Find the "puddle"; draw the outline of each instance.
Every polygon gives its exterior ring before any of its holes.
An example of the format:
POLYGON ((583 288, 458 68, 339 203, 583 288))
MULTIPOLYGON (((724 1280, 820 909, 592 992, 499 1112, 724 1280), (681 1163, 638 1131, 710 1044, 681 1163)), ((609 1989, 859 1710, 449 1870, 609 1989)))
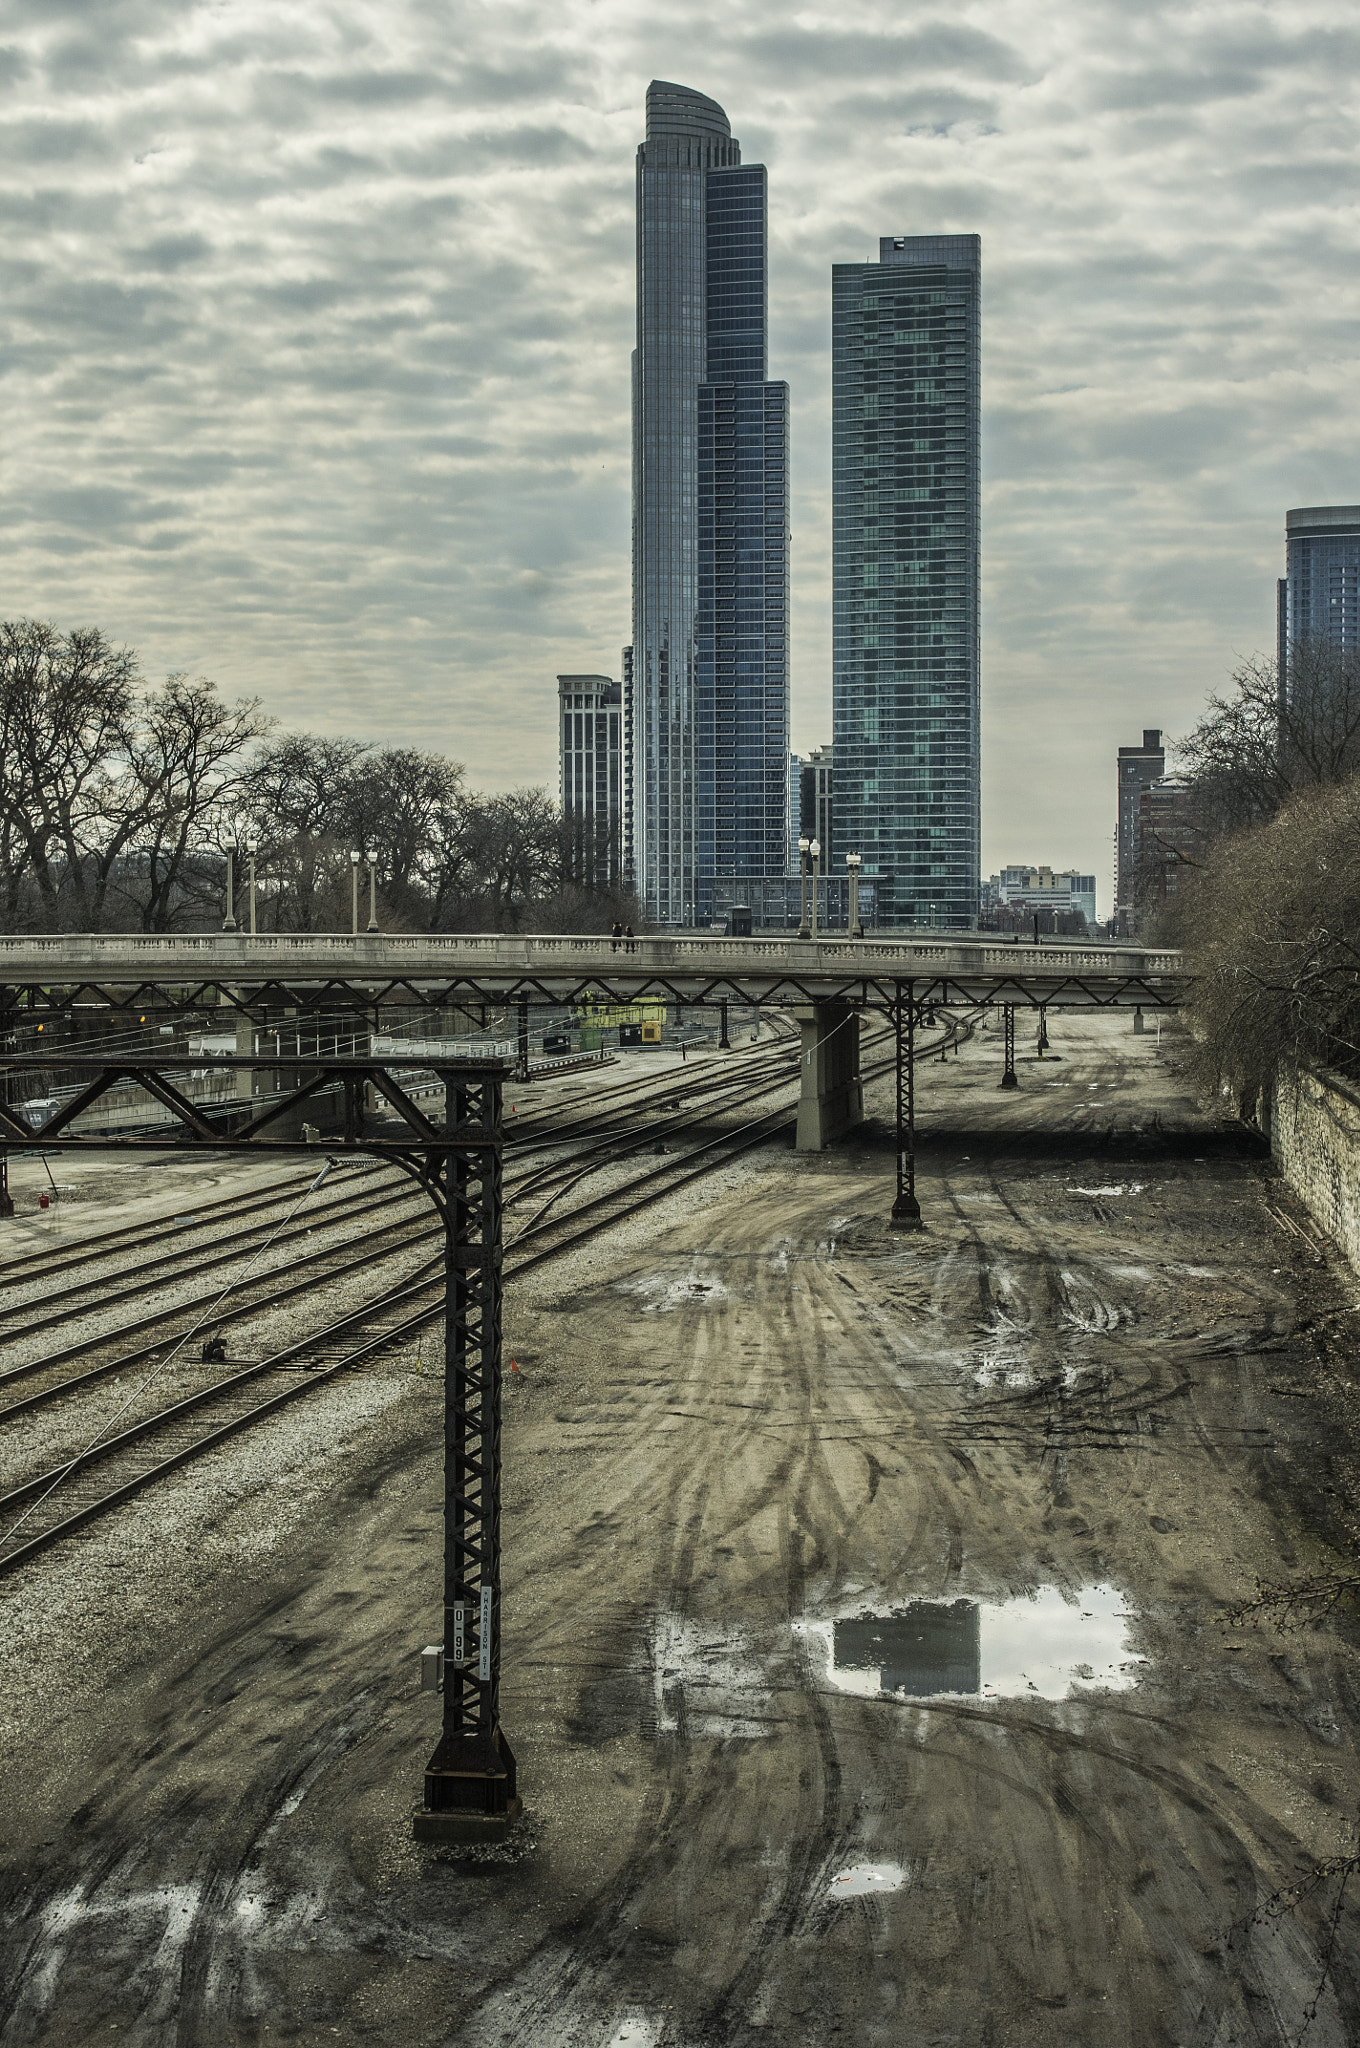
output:
POLYGON ((1102 1584, 1083 1587, 1076 1599, 1051 1586, 1000 1604, 961 1599, 950 1603, 914 1602, 896 1613, 803 1624, 806 1634, 820 1646, 830 1682, 841 1690, 869 1698, 889 1694, 911 1699, 938 1696, 1080 1698, 1085 1689, 1126 1690, 1137 1684, 1144 1660, 1128 1649, 1127 1632, 1131 1617, 1119 1590, 1102 1584))
POLYGON ((1130 1183, 1088 1188, 1084 1187, 1072 1187, 1067 1191, 1090 1197, 1108 1197, 1128 1195, 1137 1195, 1144 1191, 1144 1183, 1130 1183))
POLYGON ((861 1863, 849 1867, 834 1876, 828 1884, 828 1896, 835 1898, 862 1897, 899 1890, 905 1881, 905 1872, 902 1866, 892 1863, 861 1863))

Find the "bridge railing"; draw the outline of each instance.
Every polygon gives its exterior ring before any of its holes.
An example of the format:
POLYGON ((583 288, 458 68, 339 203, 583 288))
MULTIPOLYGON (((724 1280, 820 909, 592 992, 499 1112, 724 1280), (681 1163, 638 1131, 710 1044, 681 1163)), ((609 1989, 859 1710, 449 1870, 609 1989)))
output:
POLYGON ((964 934, 925 939, 903 937, 735 938, 716 936, 650 936, 615 943, 606 935, 215 933, 194 934, 17 934, 0 936, 0 981, 61 977, 74 968, 98 978, 101 965, 142 961, 149 970, 209 975, 255 962, 305 969, 306 963, 338 962, 397 974, 420 970, 420 963, 472 959, 482 965, 579 975, 610 966, 619 970, 768 971, 785 963, 799 970, 935 976, 958 972, 1051 977, 1074 975, 1156 976, 1182 973, 1181 954, 1175 950, 1053 941, 1016 945, 964 934))

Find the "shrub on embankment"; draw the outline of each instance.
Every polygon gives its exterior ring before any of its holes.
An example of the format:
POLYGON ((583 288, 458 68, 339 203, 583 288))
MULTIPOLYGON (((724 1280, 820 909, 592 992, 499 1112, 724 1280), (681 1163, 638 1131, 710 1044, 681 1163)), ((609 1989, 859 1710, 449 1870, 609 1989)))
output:
POLYGON ((1326 1067, 1360 1081, 1360 777, 1295 795, 1266 823, 1217 841, 1177 910, 1175 936, 1184 948, 1194 987, 1189 1009, 1195 1063, 1203 1084, 1216 1095, 1228 1087, 1248 1115, 1263 1095, 1269 1101, 1277 1080, 1310 1064, 1326 1067))

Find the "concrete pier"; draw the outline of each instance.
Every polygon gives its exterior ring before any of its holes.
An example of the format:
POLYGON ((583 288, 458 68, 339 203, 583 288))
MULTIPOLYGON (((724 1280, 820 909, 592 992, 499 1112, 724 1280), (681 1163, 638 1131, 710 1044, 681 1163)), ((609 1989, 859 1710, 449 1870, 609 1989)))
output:
POLYGON ((864 1120, 863 1097, 860 1064, 860 1013, 855 1007, 843 1002, 829 1001, 796 1007, 793 1013, 801 1028, 801 1087, 797 1123, 796 1150, 818 1152, 864 1120))

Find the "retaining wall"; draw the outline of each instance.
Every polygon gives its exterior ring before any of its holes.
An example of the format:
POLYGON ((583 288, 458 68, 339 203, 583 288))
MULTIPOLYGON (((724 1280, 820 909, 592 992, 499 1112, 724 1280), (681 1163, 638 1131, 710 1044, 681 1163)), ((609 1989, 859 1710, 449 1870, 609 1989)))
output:
POLYGON ((1333 1239, 1352 1265, 1360 1272, 1360 1089, 1330 1070, 1303 1068, 1276 1083, 1270 1119, 1270 1138, 1273 1157, 1320 1227, 1333 1239))

